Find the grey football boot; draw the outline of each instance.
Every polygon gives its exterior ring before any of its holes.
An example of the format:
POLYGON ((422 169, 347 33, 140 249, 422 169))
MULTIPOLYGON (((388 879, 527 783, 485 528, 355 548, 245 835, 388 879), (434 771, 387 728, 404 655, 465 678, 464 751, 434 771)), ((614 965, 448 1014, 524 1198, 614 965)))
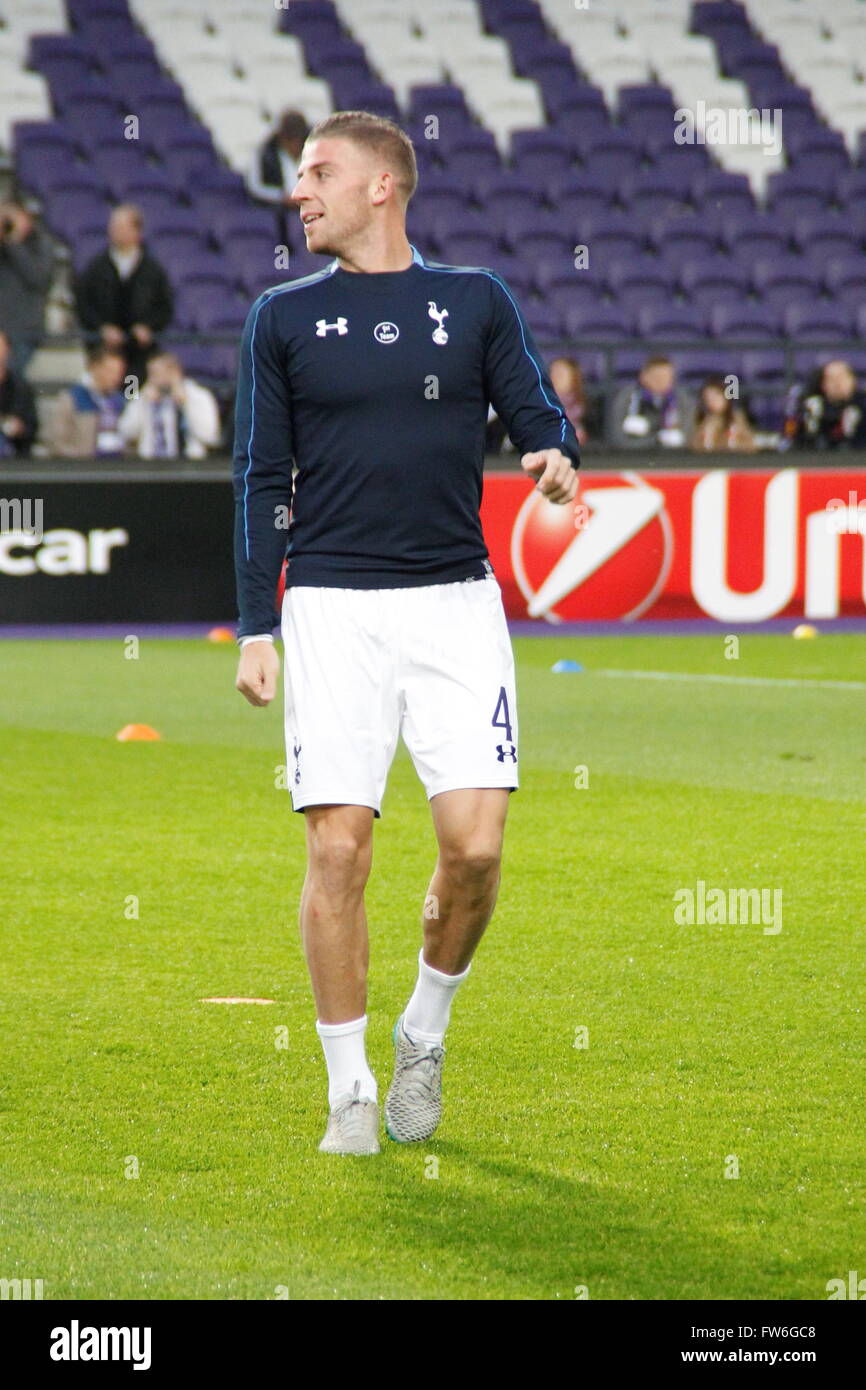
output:
POLYGON ((378 1133, 378 1105, 372 1100, 359 1097, 360 1081, 356 1081, 352 1092, 340 1097, 330 1111, 326 1131, 319 1147, 321 1152, 357 1155, 375 1154, 380 1152, 378 1133))
POLYGON ((385 1126, 388 1137, 397 1142, 407 1143, 425 1140, 431 1137, 440 1122, 442 1110, 441 1085, 445 1048, 441 1044, 428 1047, 409 1038, 403 1028, 402 1014, 394 1026, 395 1070, 385 1104, 385 1126))

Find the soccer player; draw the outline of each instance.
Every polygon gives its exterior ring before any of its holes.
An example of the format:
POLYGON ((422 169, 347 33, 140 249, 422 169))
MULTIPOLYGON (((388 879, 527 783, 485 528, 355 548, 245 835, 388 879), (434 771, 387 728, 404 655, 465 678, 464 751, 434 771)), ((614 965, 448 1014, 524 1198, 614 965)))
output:
POLYGON ((443 1043, 454 997, 495 906, 508 798, 518 785, 518 730, 513 659, 499 588, 488 557, 479 520, 486 419, 491 402, 521 452, 523 468, 550 501, 566 505, 575 497, 578 444, 513 295, 493 270, 429 264, 406 239, 406 207, 418 181, 412 142, 394 123, 363 112, 337 112, 314 127, 305 143, 294 190, 309 250, 334 258, 319 272, 265 291, 251 308, 242 341, 236 408, 234 474, 240 659, 236 687, 256 707, 275 698, 279 661, 271 630, 283 621, 286 745, 293 809, 305 815, 308 865, 300 903, 300 925, 328 1075, 329 1117, 321 1151, 370 1155, 379 1151, 377 1087, 365 1054, 368 943, 364 891, 371 865, 373 830, 398 737, 402 735, 429 801, 439 851, 423 913, 423 939, 414 991, 394 1027, 395 1069, 385 1105, 385 1131, 399 1143, 428 1139, 440 1122, 443 1043), (287 556, 282 617, 274 610, 279 577, 287 556))

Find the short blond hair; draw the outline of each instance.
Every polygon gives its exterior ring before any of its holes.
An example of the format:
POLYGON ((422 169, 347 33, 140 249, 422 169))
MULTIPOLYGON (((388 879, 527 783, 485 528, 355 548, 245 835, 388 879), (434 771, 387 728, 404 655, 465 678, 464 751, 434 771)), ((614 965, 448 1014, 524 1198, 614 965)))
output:
POLYGON ((391 168, 405 205, 416 191, 418 180, 417 165, 413 145, 407 134, 392 120, 364 111, 340 111, 332 114, 316 124, 308 133, 307 143, 319 138, 345 138, 383 159, 391 168))

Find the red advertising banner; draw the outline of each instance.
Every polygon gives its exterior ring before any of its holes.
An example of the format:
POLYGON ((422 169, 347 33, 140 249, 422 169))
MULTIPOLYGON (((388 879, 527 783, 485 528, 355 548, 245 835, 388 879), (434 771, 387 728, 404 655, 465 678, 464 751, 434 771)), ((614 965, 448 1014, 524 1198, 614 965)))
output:
POLYGON ((566 507, 551 504, 518 473, 486 474, 481 513, 486 539, 509 617, 556 623, 571 621, 710 618, 727 623, 757 622, 776 617, 803 617, 814 620, 866 615, 866 469, 809 470, 785 467, 766 471, 599 472, 581 472, 578 498, 566 507))

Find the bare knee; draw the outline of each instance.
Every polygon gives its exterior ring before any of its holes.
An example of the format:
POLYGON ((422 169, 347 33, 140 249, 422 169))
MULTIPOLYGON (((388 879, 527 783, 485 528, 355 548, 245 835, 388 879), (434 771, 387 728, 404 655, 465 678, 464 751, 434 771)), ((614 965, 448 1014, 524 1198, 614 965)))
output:
POLYGON ((439 858, 441 867, 449 877, 468 885, 485 886, 498 877, 501 858, 501 836, 476 834, 459 840, 448 842, 440 846, 439 858))
POLYGON ((311 872, 319 883, 329 891, 342 891, 363 888, 369 874, 372 855, 372 828, 361 818, 349 815, 311 818, 308 813, 307 825, 308 859, 311 872))

